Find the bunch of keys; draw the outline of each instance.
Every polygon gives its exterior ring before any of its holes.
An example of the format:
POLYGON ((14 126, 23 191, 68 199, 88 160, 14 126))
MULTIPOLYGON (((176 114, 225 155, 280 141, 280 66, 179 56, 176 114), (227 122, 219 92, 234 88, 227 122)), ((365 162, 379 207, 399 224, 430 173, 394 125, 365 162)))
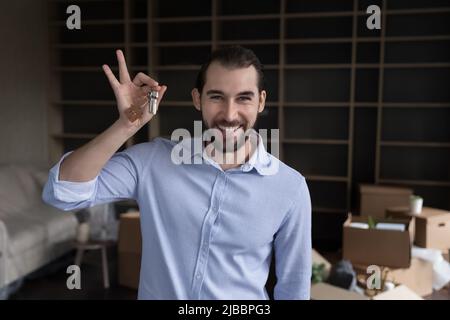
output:
MULTIPOLYGON (((143 113, 141 107, 132 104, 126 111, 126 114, 128 118, 132 123, 141 117, 143 113)), ((158 92, 156 91, 152 91, 147 94, 148 104, 148 111, 154 115, 156 114, 157 110, 157 106, 158 92)))

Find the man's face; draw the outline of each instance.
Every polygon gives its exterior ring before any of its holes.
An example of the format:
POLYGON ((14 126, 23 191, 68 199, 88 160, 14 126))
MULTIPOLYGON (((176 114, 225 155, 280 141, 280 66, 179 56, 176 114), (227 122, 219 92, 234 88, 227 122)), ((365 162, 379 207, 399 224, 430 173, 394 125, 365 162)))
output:
POLYGON ((237 142, 243 142, 245 132, 253 127, 256 121, 259 112, 263 111, 265 102, 266 94, 264 90, 260 93, 257 86, 258 80, 257 70, 252 66, 245 68, 240 68, 230 69, 223 66, 219 63, 213 62, 206 71, 206 79, 201 96, 196 88, 192 92, 193 101, 196 108, 202 112, 203 122, 208 129, 218 129, 223 135, 223 149, 236 151, 240 146, 237 142))

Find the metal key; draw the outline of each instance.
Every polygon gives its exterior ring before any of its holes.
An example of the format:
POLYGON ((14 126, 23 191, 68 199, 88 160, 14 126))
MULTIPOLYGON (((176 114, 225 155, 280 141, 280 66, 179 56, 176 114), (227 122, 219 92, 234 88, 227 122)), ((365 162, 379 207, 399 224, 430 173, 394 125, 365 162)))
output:
POLYGON ((157 107, 158 91, 152 91, 148 93, 149 108, 149 112, 155 115, 157 111, 157 107))

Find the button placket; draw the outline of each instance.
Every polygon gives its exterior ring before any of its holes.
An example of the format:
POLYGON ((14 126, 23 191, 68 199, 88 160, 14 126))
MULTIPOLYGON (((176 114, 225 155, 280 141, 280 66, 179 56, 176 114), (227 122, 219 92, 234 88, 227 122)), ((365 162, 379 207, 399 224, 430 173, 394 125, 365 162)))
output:
POLYGON ((195 299, 199 298, 200 294, 201 286, 203 282, 205 272, 207 264, 209 249, 211 235, 212 229, 214 222, 217 217, 219 209, 223 196, 223 191, 225 184, 226 177, 222 174, 218 174, 212 190, 212 197, 211 204, 210 208, 207 213, 203 223, 202 230, 200 248, 199 247, 200 253, 198 257, 195 269, 195 277, 193 282, 192 291, 194 298, 195 299))

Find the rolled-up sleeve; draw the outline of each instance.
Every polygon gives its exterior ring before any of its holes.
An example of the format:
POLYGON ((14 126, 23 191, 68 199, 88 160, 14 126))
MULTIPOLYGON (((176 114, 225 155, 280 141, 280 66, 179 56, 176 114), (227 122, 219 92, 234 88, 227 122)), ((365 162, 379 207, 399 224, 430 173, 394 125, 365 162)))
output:
POLYGON ((302 176, 302 181, 299 190, 300 192, 296 198, 292 207, 287 214, 286 217, 275 236, 274 244, 275 250, 276 273, 277 281, 274 290, 274 298, 277 300, 310 299, 310 292, 312 265, 311 258, 312 245, 311 242, 311 201, 309 191, 305 180, 302 176))
POLYGON ((62 157, 50 170, 48 179, 44 187, 42 195, 44 202, 65 211, 90 207, 99 204, 128 199, 137 199, 138 172, 141 171, 139 158, 144 156, 142 150, 144 146, 136 145, 124 151, 116 153, 105 165, 97 176, 93 180, 82 182, 78 182, 64 181, 59 179, 59 172, 62 161, 73 152, 71 151, 66 153, 62 157))

